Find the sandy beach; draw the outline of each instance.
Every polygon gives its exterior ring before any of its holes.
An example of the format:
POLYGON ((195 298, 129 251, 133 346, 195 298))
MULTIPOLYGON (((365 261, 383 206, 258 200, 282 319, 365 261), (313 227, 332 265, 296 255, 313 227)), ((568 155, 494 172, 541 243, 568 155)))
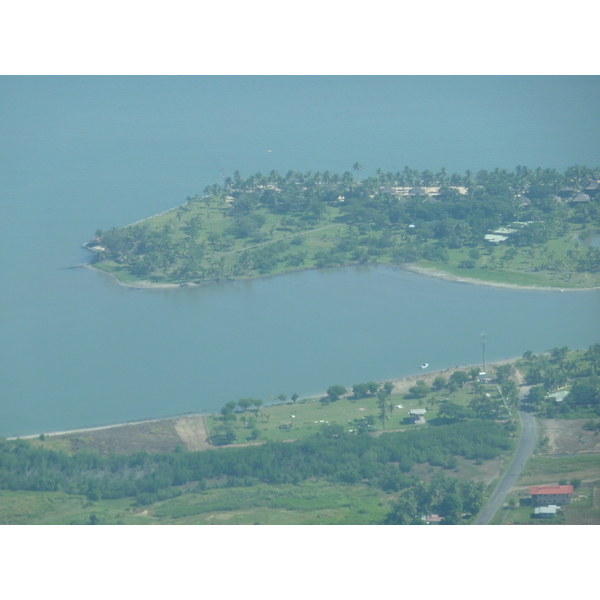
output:
POLYGON ((585 288, 566 288, 539 286, 522 286, 520 285, 486 281, 477 279, 453 275, 453 274, 431 268, 426 268, 413 265, 403 265, 401 268, 405 270, 421 274, 427 276, 440 278, 445 280, 477 285, 485 285, 510 289, 521 290, 554 291, 564 292, 583 291, 588 291, 598 289, 597 287, 585 288))
POLYGON ((199 285, 190 283, 181 285, 168 283, 160 284, 145 281, 141 281, 133 284, 126 283, 122 281, 114 274, 104 270, 94 267, 93 264, 81 265, 81 268, 85 268, 93 270, 97 272, 102 273, 111 277, 121 286, 134 289, 170 289, 182 287, 196 287, 199 285))

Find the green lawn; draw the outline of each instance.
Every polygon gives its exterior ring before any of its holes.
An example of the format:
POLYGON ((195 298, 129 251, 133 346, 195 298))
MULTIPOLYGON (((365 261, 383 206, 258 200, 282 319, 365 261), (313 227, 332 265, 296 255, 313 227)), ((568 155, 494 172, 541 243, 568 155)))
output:
MULTIPOLYGON (((258 441, 277 441, 302 438, 314 434, 327 425, 342 425, 346 432, 357 431, 358 425, 356 421, 372 415, 375 419, 372 431, 381 431, 382 427, 376 402, 376 397, 369 397, 357 400, 344 397, 327 405, 314 398, 300 400, 295 403, 278 404, 262 407, 257 417, 253 411, 237 413, 233 428, 237 436, 236 443, 246 443, 254 441, 251 436, 253 427, 257 427, 260 433, 258 441)), ((436 417, 446 397, 458 404, 465 405, 473 398, 466 387, 450 395, 447 391, 433 392, 421 401, 414 399, 408 399, 402 394, 392 395, 394 406, 400 405, 404 408, 395 408, 390 418, 385 425, 386 430, 421 428, 428 425, 407 424, 403 420, 408 417, 410 409, 419 408, 427 408, 426 421, 436 417), (435 404, 430 403, 431 398, 435 399, 435 404)), ((222 424, 220 415, 210 415, 206 417, 209 434, 222 424)), ((489 392, 497 396, 496 386, 488 385, 489 392)))
POLYGON ((574 288, 600 286, 600 274, 577 273, 570 271, 559 273, 540 270, 542 265, 552 257, 556 260, 567 257, 569 252, 576 251, 579 247, 578 236, 595 233, 598 228, 590 225, 576 233, 570 232, 564 236, 551 239, 544 244, 533 247, 514 247, 503 244, 493 245, 483 241, 475 248, 481 253, 474 268, 462 268, 458 266, 461 261, 469 259, 470 248, 450 249, 448 263, 421 260, 417 263, 419 266, 432 268, 459 277, 470 278, 491 283, 506 284, 523 286, 574 288), (503 256, 511 248, 515 248, 516 254, 514 258, 506 261, 502 268, 503 256))

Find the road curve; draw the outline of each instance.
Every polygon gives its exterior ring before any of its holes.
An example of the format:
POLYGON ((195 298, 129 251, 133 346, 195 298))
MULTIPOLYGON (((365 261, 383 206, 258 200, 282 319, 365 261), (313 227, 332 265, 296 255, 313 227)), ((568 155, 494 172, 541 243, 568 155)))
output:
POLYGON ((533 451, 536 442, 537 426, 535 418, 529 412, 519 411, 519 414, 522 426, 522 432, 518 447, 513 460, 509 468, 496 487, 489 500, 473 523, 475 525, 487 525, 499 509, 500 509, 509 490, 515 485, 517 480, 524 465, 530 457, 533 451))

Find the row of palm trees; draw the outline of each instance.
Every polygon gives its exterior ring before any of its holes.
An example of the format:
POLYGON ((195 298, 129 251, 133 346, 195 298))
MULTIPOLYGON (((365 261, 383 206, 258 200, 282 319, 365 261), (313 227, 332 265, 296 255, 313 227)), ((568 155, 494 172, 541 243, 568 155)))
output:
MULTIPOLYGON (((522 194, 533 184, 549 186, 555 194, 566 185, 578 190, 585 182, 600 179, 600 168, 591 169, 587 167, 578 165, 567 168, 562 174, 555 169, 539 167, 533 170, 525 166, 518 165, 513 172, 497 168, 491 171, 483 169, 475 173, 469 169, 463 174, 454 173, 450 174, 444 166, 437 173, 427 169, 422 171, 406 167, 402 171, 384 172, 380 167, 376 171, 375 179, 380 186, 454 186, 462 186, 470 188, 476 185, 489 185, 493 183, 506 183, 515 193, 522 194)), ((306 186, 313 185, 351 186, 360 184, 349 170, 342 174, 333 173, 328 170, 302 173, 290 169, 284 176, 273 169, 268 175, 257 173, 244 180, 239 171, 235 171, 232 177, 226 177, 222 187, 217 184, 205 188, 205 194, 217 195, 223 191, 252 191, 269 186, 279 187, 289 184, 306 186)), ((363 171, 362 165, 356 161, 351 169, 357 172, 363 171)))

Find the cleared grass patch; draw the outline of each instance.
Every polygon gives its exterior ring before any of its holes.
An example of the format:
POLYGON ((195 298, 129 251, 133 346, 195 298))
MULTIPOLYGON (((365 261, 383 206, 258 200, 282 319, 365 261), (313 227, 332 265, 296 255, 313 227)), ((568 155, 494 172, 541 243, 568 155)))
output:
POLYGON ((136 515, 131 506, 132 502, 131 498, 115 500, 104 500, 97 502, 90 502, 83 496, 66 494, 61 492, 0 491, 0 523, 17 525, 32 524, 40 525, 47 524, 67 525, 72 524, 81 525, 92 524, 92 520, 99 524, 144 524, 151 523, 151 519, 143 515, 136 515))
POLYGON ((595 525, 600 524, 600 508, 586 507, 570 507, 565 507, 565 517, 567 525, 595 525))
POLYGON ((189 494, 163 502, 154 508, 150 507, 149 511, 160 523, 206 524, 368 524, 381 522, 389 510, 390 496, 381 491, 364 485, 345 486, 323 482, 307 481, 297 485, 260 485, 249 488, 222 489, 208 490, 199 494, 189 494))
MULTIPOLYGON (((240 444, 256 441, 279 441, 300 439, 318 432, 329 425, 341 425, 347 433, 357 432, 360 422, 368 418, 373 418, 372 432, 383 431, 375 396, 358 399, 344 397, 328 404, 320 402, 318 398, 309 398, 300 400, 295 403, 276 404, 262 407, 257 416, 252 410, 236 413, 236 421, 230 422, 237 439, 235 443, 240 444), (260 436, 254 440, 252 430, 256 427, 260 436)), ((392 394, 394 407, 401 404, 402 408, 395 408, 390 418, 385 425, 386 430, 421 428, 430 426, 404 422, 412 408, 427 408, 426 421, 436 418, 443 403, 448 399, 457 404, 466 405, 473 398, 466 386, 449 395, 448 391, 432 392, 422 400, 407 398, 405 394, 392 394)), ((206 420, 210 435, 217 428, 225 424, 219 415, 207 415, 206 420)), ((497 395, 496 387, 489 385, 489 393, 497 395)))
POLYGON ((432 268, 458 277, 474 279, 486 282, 512 285, 523 286, 554 287, 581 287, 581 284, 570 283, 548 275, 532 273, 525 273, 504 269, 493 270, 481 268, 477 268, 467 269, 446 263, 432 262, 423 260, 416 264, 425 268, 432 268))
POLYGON ((554 457, 536 456, 531 458, 524 467, 519 480, 519 485, 533 485, 550 483, 554 483, 563 479, 569 480, 573 478, 587 479, 594 478, 600 478, 600 454, 591 454, 589 455, 578 455, 566 457, 554 457))

